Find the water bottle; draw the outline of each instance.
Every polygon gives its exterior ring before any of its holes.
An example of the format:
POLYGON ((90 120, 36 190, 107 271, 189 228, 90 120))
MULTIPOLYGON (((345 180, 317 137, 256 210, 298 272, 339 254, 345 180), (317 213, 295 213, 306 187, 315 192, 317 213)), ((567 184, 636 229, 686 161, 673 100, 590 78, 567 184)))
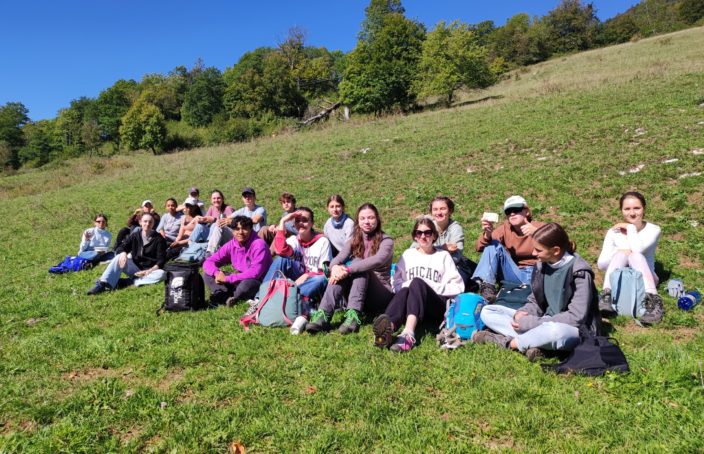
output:
POLYGON ((701 302, 702 295, 699 291, 695 290, 691 290, 687 292, 682 296, 678 300, 678 307, 683 310, 690 310, 694 308, 697 304, 701 302))
POLYGON ((298 335, 305 330, 306 324, 307 326, 307 321, 306 317, 302 316, 298 316, 294 321, 290 328, 290 333, 293 335, 298 335))

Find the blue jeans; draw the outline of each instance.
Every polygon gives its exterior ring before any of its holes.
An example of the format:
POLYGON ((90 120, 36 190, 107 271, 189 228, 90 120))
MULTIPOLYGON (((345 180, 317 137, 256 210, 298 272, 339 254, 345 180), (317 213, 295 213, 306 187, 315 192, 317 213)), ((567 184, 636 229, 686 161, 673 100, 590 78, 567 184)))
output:
POLYGON ((194 228, 189 238, 189 243, 198 242, 207 242, 209 237, 210 231, 210 227, 208 224, 204 224, 198 223, 194 228))
MULTIPOLYGON (((123 272, 130 277, 134 278, 135 273, 139 272, 140 270, 133 261, 131 257, 128 257, 125 265, 122 269, 119 265, 119 255, 112 259, 99 279, 101 281, 110 285, 111 288, 116 288, 119 278, 123 272)), ((161 269, 156 269, 148 275, 144 277, 135 279, 134 284, 136 286, 152 284, 165 280, 165 272, 161 269)))
POLYGON ((530 284, 533 270, 533 266, 519 267, 502 244, 495 240, 485 247, 479 262, 471 279, 480 279, 485 282, 491 284, 496 284, 497 278, 500 272, 504 280, 517 283, 530 284))
MULTIPOLYGON (((579 329, 564 323, 547 321, 534 328, 519 334, 511 325, 516 310, 501 305, 490 305, 484 307, 481 312, 480 317, 486 326, 497 333, 516 339, 518 350, 523 353, 529 348, 535 347, 548 350, 573 350, 579 342, 579 329)), ((548 315, 542 318, 549 318, 548 315)))
MULTIPOLYGON (((301 263, 288 257, 276 257, 273 262, 262 282, 265 283, 276 277, 277 271, 281 271, 286 277, 294 281, 304 274, 305 269, 301 263)), ((324 275, 312 275, 304 282, 298 286, 302 295, 314 301, 320 301, 324 293, 327 286, 327 280, 324 275)))

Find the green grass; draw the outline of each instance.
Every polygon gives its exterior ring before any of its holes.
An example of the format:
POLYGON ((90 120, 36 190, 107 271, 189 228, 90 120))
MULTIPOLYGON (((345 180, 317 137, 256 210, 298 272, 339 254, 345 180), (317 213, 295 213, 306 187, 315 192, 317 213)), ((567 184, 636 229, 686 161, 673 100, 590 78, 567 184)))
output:
POLYGON ((273 218, 278 215, 277 195, 286 189, 315 210, 319 225, 325 220, 324 203, 328 194, 341 192, 351 208, 370 200, 381 209, 385 230, 396 240, 397 257, 410 242, 411 221, 437 192, 451 196, 457 204, 456 218, 464 225, 470 258, 482 211, 497 211, 505 197, 518 192, 527 198, 537 219, 561 222, 577 242, 579 252, 594 264, 606 229, 619 219, 616 200, 623 191, 637 188, 648 196, 647 219, 664 227, 657 258, 665 272, 684 280, 688 288, 703 287, 704 231, 702 212, 704 176, 681 176, 703 170, 704 156, 691 152, 704 147, 704 30, 700 28, 660 37, 547 62, 518 73, 487 92, 465 94, 465 101, 495 98, 422 114, 320 126, 311 131, 158 157, 147 154, 71 161, 0 180, 0 209, 7 214, 0 229, 4 278, 0 293, 0 451, 79 452, 132 451, 221 452, 238 440, 251 451, 550 451, 691 452, 704 450, 703 311, 681 312, 669 297, 663 324, 646 330, 625 319, 614 320, 613 332, 629 359, 632 373, 594 378, 549 375, 517 354, 485 346, 469 346, 454 352, 439 351, 431 334, 409 355, 399 356, 373 348, 368 324, 359 335, 290 336, 286 330, 260 329, 244 332, 237 324, 243 308, 154 316, 163 296, 163 287, 133 288, 92 298, 84 295, 101 270, 58 276, 50 276, 45 270, 74 249, 94 210, 107 212, 114 233, 141 199, 179 198, 195 182, 204 193, 216 186, 239 205, 239 189, 252 184, 273 218))

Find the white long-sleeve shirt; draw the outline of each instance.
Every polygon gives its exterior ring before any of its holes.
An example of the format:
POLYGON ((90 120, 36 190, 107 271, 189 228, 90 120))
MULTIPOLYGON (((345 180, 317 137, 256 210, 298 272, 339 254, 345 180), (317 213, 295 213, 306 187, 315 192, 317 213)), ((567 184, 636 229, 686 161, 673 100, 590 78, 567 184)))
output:
POLYGON ((647 222, 644 228, 639 232, 634 224, 629 224, 626 229, 626 234, 613 229, 609 229, 606 234, 601 252, 597 262, 598 268, 602 270, 606 269, 616 253, 621 250, 625 250, 643 254, 647 261, 650 270, 654 273, 654 256, 661 232, 660 226, 647 222))
POLYGON ((81 237, 78 254, 82 252, 95 250, 96 247, 100 247, 109 248, 112 241, 112 235, 109 231, 97 228, 98 227, 92 227, 84 231, 81 237), (86 239, 86 235, 89 231, 92 235, 89 241, 86 239))
POLYGON ((450 254, 443 250, 437 250, 431 254, 426 254, 414 248, 405 251, 397 264, 394 276, 394 291, 398 292, 401 288, 408 287, 414 278, 422 278, 439 296, 448 297, 454 297, 464 291, 464 283, 450 254))

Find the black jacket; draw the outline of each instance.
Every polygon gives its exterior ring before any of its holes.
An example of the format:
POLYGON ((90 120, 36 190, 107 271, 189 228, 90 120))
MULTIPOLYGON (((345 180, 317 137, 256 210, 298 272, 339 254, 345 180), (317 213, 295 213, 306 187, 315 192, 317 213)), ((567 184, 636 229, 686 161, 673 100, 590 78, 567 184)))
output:
POLYGON ((123 252, 132 254, 132 259, 135 264, 140 270, 144 270, 156 265, 162 270, 166 260, 167 243, 163 237, 153 230, 149 231, 149 241, 146 246, 143 244, 141 230, 133 232, 117 247, 116 252, 118 254, 123 252))

